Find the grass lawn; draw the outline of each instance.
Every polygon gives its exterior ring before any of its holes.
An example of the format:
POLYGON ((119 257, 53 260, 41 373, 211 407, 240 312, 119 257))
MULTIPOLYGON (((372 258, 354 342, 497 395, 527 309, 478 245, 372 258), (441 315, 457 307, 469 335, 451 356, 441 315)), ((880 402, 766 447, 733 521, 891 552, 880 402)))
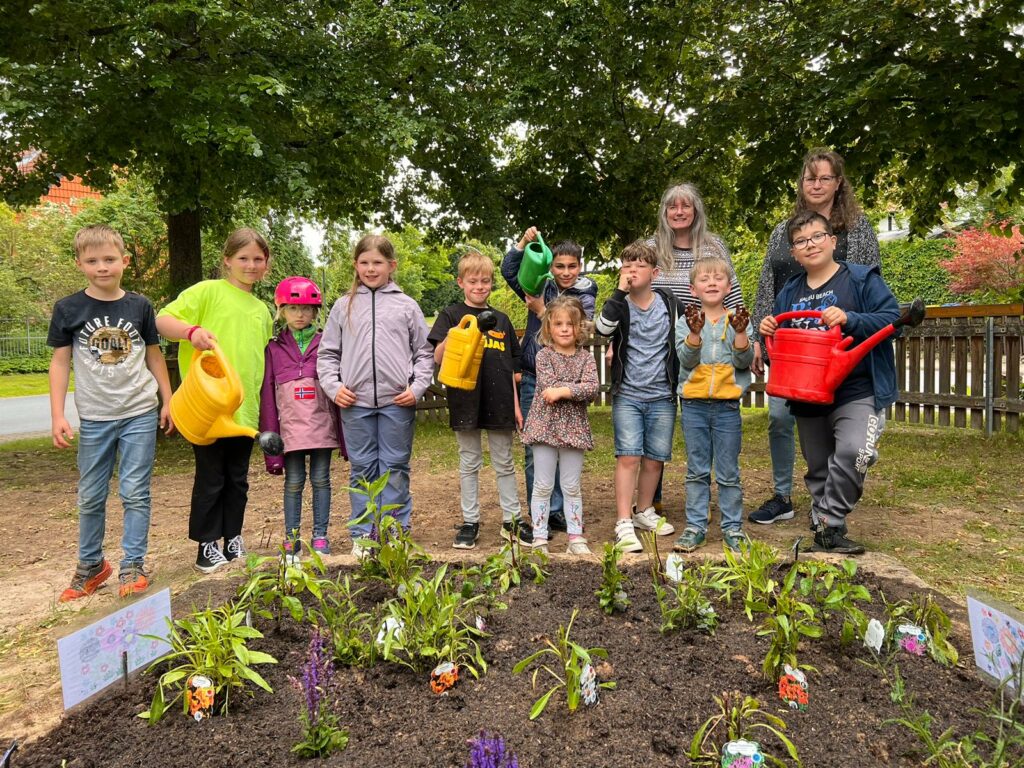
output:
MULTIPOLYGON (((48 379, 48 373, 29 373, 27 374, 8 374, 0 376, 0 398, 40 395, 48 394, 49 390, 48 379)), ((68 391, 74 391, 74 376, 72 372, 68 391)))

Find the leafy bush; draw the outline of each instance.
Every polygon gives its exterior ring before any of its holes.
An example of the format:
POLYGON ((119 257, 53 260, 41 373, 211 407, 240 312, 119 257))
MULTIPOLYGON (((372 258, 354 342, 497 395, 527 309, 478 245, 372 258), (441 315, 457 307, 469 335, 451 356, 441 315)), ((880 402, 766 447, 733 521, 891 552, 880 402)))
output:
POLYGON ((882 276, 899 301, 907 302, 917 297, 923 298, 927 304, 943 304, 956 300, 949 286, 949 274, 941 266, 942 261, 950 257, 949 240, 893 240, 880 243, 882 276))
POLYGON ((47 373, 50 361, 50 355, 41 355, 10 357, 0 358, 0 375, 27 373, 47 373))
POLYGON ((284 611, 288 612, 294 621, 301 622, 307 615, 300 598, 302 594, 309 593, 319 600, 323 599, 323 588, 333 586, 333 582, 323 577, 325 567, 318 553, 308 547, 311 556, 308 560, 290 563, 284 556, 283 547, 279 556, 260 556, 250 553, 246 561, 246 580, 239 589, 236 603, 243 609, 252 609, 257 615, 274 620, 279 629, 284 611))
POLYGON ((604 544, 604 554, 602 560, 602 579, 601 586, 596 592, 601 608, 606 614, 610 615, 617 611, 625 611, 630 602, 624 587, 627 579, 617 565, 622 554, 622 549, 610 541, 604 544))
POLYGON ((718 616, 705 593, 711 589, 719 589, 721 586, 710 564, 705 563, 700 566, 684 569, 679 580, 669 588, 656 578, 653 584, 657 601, 662 615, 662 623, 660 630, 663 634, 680 629, 695 629, 712 635, 718 622, 718 616))
MULTIPOLYGON (((704 722, 695 734, 690 745, 689 756, 695 765, 711 767, 718 766, 722 749, 728 742, 742 739, 755 741, 759 732, 771 734, 781 742, 796 766, 802 766, 796 746, 783 732, 786 728, 785 722, 779 717, 762 710, 759 700, 736 691, 713 697, 719 710, 704 722)), ((765 759, 781 768, 785 768, 786 764, 776 756, 766 753, 765 759)))
POLYGON ((1019 225, 1011 226, 1005 221, 999 225, 986 228, 969 228, 957 233, 948 258, 939 265, 948 272, 951 278, 950 288, 954 293, 984 302, 998 303, 1019 301, 1024 294, 1024 236, 1019 225))

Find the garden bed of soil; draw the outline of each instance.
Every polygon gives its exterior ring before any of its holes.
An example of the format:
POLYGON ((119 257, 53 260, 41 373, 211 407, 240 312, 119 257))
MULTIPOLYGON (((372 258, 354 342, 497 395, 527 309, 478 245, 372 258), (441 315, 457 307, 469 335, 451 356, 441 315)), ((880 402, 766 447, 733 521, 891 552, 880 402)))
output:
MULTIPOLYGON (((776 684, 763 679, 759 668, 768 644, 743 614, 741 604, 715 604, 722 621, 713 636, 694 632, 659 633, 660 615, 645 567, 628 567, 630 606, 625 613, 605 616, 594 597, 601 576, 598 565, 555 558, 546 584, 527 583, 503 597, 509 609, 492 614, 482 646, 489 668, 478 681, 467 676, 444 696, 432 693, 426 676, 384 661, 371 668, 338 668, 331 688, 341 722, 350 733, 349 747, 316 763, 371 768, 465 766, 468 740, 483 730, 501 733, 524 768, 599 768, 685 766, 692 734, 715 712, 714 696, 733 689, 758 698, 766 710, 783 718, 805 766, 921 765, 922 757, 917 741, 902 727, 885 722, 901 715, 880 675, 860 662, 869 656, 860 643, 841 648, 835 636, 807 642, 800 659, 819 671, 809 674, 810 708, 804 713, 789 710, 778 698, 776 684), (512 676, 512 667, 568 622, 575 607, 581 609, 571 632, 574 642, 608 650, 607 664, 597 663, 599 679, 616 681, 616 691, 602 690, 598 704, 568 713, 562 692, 556 693, 538 720, 528 720, 532 704, 549 686, 542 672, 533 691, 529 674, 512 676)), ((254 765, 309 765, 289 751, 300 738, 301 695, 289 682, 304 661, 311 628, 288 621, 277 631, 271 622, 256 622, 266 636, 249 644, 278 658, 278 665, 258 667, 275 692, 232 697, 231 713, 197 723, 183 716, 178 703, 154 726, 135 716, 150 705, 156 675, 140 675, 67 715, 56 728, 18 753, 11 765, 83 768, 190 766, 205 768, 254 765)), ((958 667, 945 669, 926 657, 899 654, 899 669, 918 708, 932 713, 936 734, 951 726, 958 735, 974 731, 981 723, 970 708, 986 706, 993 694, 974 674, 969 638, 955 628, 952 640, 962 654, 958 667)), ((871 591, 876 603, 865 606, 869 615, 881 616, 878 589, 892 602, 919 590, 862 572, 858 577, 871 591)), ((389 587, 373 582, 360 599, 388 597, 389 587)), ((776 755, 785 753, 770 737, 763 744, 776 755)), ((935 597, 947 611, 954 608, 944 597, 935 597)), ((177 616, 184 597, 175 599, 177 616)))

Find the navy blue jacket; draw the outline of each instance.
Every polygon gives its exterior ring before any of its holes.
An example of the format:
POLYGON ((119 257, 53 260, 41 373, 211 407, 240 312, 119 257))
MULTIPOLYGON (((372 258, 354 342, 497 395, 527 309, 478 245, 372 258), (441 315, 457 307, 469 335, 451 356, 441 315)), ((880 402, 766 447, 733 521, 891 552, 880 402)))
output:
MULTIPOLYGON (((857 306, 839 306, 847 313, 848 321, 842 328, 844 335, 852 336, 858 343, 898 319, 900 315, 898 302, 882 278, 880 267, 846 263, 857 297, 857 306)), ((876 409, 882 410, 893 404, 898 396, 894 350, 891 337, 877 345, 868 355, 876 409)), ((789 278, 775 300, 774 315, 788 311, 799 296, 806 275, 802 273, 789 278)))
MULTIPOLYGON (((594 315, 597 291, 596 282, 581 274, 574 285, 562 291, 558 287, 554 280, 547 279, 542 293, 546 305, 561 295, 575 296, 581 303, 587 318, 592 320, 594 315)), ((537 337, 540 329, 540 318, 528 311, 526 328, 521 343, 522 355, 520 363, 524 372, 535 375, 535 361, 540 345, 537 337)), ((514 247, 508 251, 501 264, 501 274, 515 294, 525 300, 526 294, 518 280, 518 272, 525 252, 514 247)))

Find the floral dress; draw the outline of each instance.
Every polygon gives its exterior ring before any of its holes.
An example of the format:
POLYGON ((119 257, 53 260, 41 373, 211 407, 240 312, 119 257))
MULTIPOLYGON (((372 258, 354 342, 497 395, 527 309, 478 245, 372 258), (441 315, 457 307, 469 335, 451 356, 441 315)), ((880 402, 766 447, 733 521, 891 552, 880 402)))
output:
POLYGON ((537 394, 531 406, 522 435, 523 444, 539 443, 559 448, 593 449, 593 439, 586 408, 600 390, 595 359, 590 349, 580 348, 572 355, 564 355, 549 347, 543 347, 536 356, 537 394), (547 403, 540 394, 549 387, 568 387, 572 393, 571 398, 560 400, 552 404, 547 403))

